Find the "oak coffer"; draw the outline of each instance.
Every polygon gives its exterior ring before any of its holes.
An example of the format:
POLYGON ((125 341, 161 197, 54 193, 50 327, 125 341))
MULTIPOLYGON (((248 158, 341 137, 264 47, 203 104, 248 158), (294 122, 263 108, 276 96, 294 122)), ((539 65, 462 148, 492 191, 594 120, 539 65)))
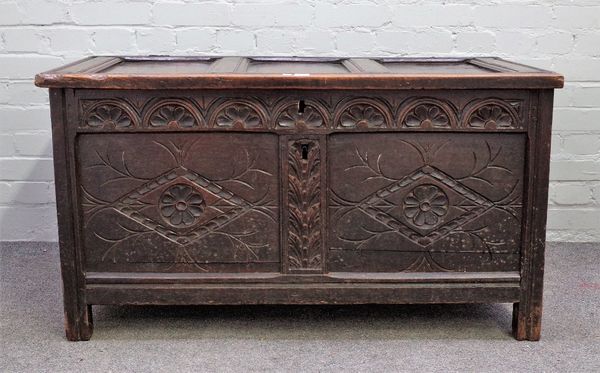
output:
POLYGON ((553 91, 563 85, 562 75, 495 58, 449 59, 355 58, 160 57, 92 57, 36 76, 36 85, 50 88, 50 96, 61 259, 67 339, 88 340, 92 333, 92 305, 105 304, 165 305, 242 304, 488 303, 514 303, 514 334, 517 339, 539 340, 540 329, 553 91))

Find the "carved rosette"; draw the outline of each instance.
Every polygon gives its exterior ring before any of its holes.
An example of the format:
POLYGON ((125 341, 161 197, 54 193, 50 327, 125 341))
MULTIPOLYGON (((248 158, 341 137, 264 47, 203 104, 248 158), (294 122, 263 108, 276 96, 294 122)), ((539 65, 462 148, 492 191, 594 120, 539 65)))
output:
POLYGON ((415 187, 404 199, 404 211, 405 217, 415 225, 422 228, 431 228, 440 223, 440 218, 447 214, 449 206, 449 200, 445 193, 436 185, 428 184, 415 187))
POLYGON ((326 110, 316 103, 310 102, 304 107, 300 108, 298 102, 285 104, 277 110, 275 115, 277 128, 301 128, 321 128, 326 127, 326 110))
POLYGON ((231 101, 223 103, 215 110, 210 122, 210 127, 223 128, 231 128, 235 129, 248 128, 265 128, 267 122, 265 112, 260 105, 251 101, 231 101))
POLYGON ((493 99, 476 103, 467 110, 464 115, 465 121, 464 125, 469 128, 490 129, 508 129, 519 128, 520 124, 517 113, 514 110, 509 104, 501 100, 493 99))
POLYGON ((159 202, 160 211, 161 215, 166 222, 175 227, 185 227, 193 225, 202 214, 206 206, 206 203, 201 193, 195 190, 191 186, 184 184, 176 184, 167 189, 162 195, 159 202))
POLYGON ((179 100, 170 100, 166 101, 162 101, 152 107, 148 112, 149 113, 144 120, 145 126, 153 128, 167 127, 176 128, 187 128, 198 127, 202 121, 195 108, 189 103, 179 100))
POLYGON ((289 216, 288 221, 288 238, 287 247, 288 265, 290 271, 318 271, 322 269, 322 246, 323 242, 321 222, 321 162, 319 141, 308 140, 293 140, 288 142, 288 191, 287 195, 289 216))
POLYGON ((362 100, 355 100, 348 103, 340 110, 336 118, 335 123, 338 128, 385 128, 390 127, 391 121, 391 116, 386 106, 374 100, 360 99, 362 100))
POLYGON ((427 129, 434 128, 452 128, 456 127, 456 118, 450 106, 437 100, 429 99, 420 99, 411 103, 402 110, 399 115, 399 127, 412 128, 423 128, 427 129))
POLYGON ((113 100, 103 100, 95 103, 86 110, 83 116, 82 126, 94 128, 112 128, 117 129, 122 128, 137 127, 137 117, 132 109, 124 102, 113 100))

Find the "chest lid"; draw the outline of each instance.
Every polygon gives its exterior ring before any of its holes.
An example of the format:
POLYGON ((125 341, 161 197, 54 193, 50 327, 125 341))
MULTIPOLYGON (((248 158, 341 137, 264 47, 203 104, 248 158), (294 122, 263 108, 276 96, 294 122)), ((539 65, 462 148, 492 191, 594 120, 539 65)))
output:
POLYGON ((361 89, 535 89, 558 88, 563 86, 563 77, 555 73, 492 57, 480 58, 360 58, 274 57, 180 57, 151 56, 147 57, 90 57, 37 75, 35 81, 37 86, 55 88, 131 89, 361 89))

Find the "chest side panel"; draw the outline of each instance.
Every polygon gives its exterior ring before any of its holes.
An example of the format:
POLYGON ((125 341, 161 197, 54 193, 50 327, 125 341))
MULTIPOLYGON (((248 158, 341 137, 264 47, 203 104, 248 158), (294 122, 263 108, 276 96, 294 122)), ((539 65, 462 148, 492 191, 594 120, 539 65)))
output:
POLYGON ((328 230, 329 270, 338 272, 369 271, 395 272, 410 271, 420 272, 455 271, 518 271, 520 250, 525 143, 526 137, 522 134, 396 133, 372 134, 335 134, 329 138, 329 225, 328 230))
POLYGON ((279 188, 277 160, 277 136, 270 134, 215 133, 191 134, 132 134, 97 133, 78 135, 77 152, 80 183, 79 194, 83 244, 87 271, 186 271, 190 272, 231 271, 271 271, 279 269, 279 188))

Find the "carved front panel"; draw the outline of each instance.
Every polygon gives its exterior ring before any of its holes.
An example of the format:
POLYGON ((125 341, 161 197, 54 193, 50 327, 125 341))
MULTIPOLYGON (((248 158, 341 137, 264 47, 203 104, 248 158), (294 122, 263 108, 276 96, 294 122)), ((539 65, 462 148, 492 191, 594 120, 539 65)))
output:
POLYGON ((232 91, 120 92, 82 90, 78 92, 78 162, 80 181, 81 234, 88 270, 163 271, 272 271, 318 273, 330 271, 510 271, 518 270, 525 135, 531 108, 527 91, 372 91, 277 91, 237 92, 232 91))
MULTIPOLYGON (((86 269, 92 271, 273 271, 279 270, 279 190, 277 152, 278 144, 277 136, 269 134, 100 134, 80 135, 78 142, 78 164, 80 176, 79 195, 82 224, 81 234, 85 251, 86 269)), ((175 108, 165 106, 156 108, 156 115, 150 116, 156 125, 168 125, 172 119, 191 126, 199 122, 196 118, 175 108)))
MULTIPOLYGON (((328 148, 330 177, 328 242, 329 260, 328 266, 331 271, 381 271, 388 272, 411 271, 518 271, 521 230, 525 137, 520 134, 445 134, 431 133, 407 134, 391 133, 360 136, 349 134, 331 135, 328 148)), ((445 125, 451 121, 439 108, 420 109, 417 105, 408 123, 431 116, 430 125, 445 125)))

